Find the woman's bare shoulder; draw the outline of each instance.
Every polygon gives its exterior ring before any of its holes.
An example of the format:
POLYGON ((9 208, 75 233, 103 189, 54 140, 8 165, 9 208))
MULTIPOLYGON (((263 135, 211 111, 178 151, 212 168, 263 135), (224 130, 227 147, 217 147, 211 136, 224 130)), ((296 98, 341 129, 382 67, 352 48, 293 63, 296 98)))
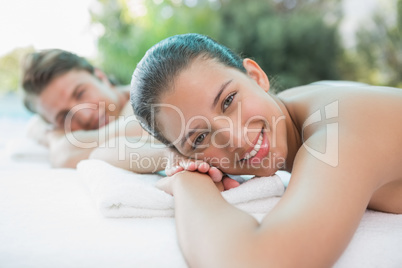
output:
POLYGON ((402 171, 400 160, 402 156, 402 105, 402 89, 397 88, 369 86, 355 87, 315 87, 309 90, 307 87, 302 89, 292 97, 286 99, 294 98, 288 106, 295 119, 301 127, 300 131, 304 142, 314 142, 311 146, 319 152, 329 152, 328 149, 336 145, 337 159, 341 161, 351 162, 353 168, 364 170, 370 167, 371 172, 387 173, 387 179, 382 182, 395 179, 402 171), (319 137, 318 132, 325 133, 325 138, 317 140, 313 137, 319 137))
POLYGON ((290 111, 290 113, 294 112, 295 114, 304 110, 304 116, 297 115, 302 121, 318 110, 327 108, 329 104, 336 103, 342 110, 341 112, 353 114, 360 113, 365 109, 374 110, 379 116, 382 113, 388 113, 400 111, 402 121, 402 89, 389 87, 369 86, 338 86, 316 85, 308 85, 289 89, 276 95, 285 105, 290 111))
POLYGON ((390 87, 379 86, 363 85, 341 85, 339 86, 335 85, 331 85, 311 84, 287 89, 277 94, 278 97, 282 99, 289 100, 296 98, 304 97, 308 97, 312 95, 327 95, 338 96, 359 94, 370 95, 392 95, 397 97, 402 98, 402 89, 398 88, 390 87))
POLYGON ((323 86, 319 85, 303 85, 305 86, 300 86, 287 89, 277 94, 278 97, 281 98, 290 98, 299 96, 306 93, 324 88, 323 86))
POLYGON ((286 248, 302 260, 303 255, 297 256, 299 248, 303 248, 305 252, 321 252, 313 261, 328 267, 328 259, 335 261, 350 240, 375 190, 390 181, 400 178, 401 170, 399 161, 402 157, 402 130, 397 121, 402 118, 393 114, 402 114, 402 90, 393 88, 375 87, 330 87, 317 85, 294 88, 277 96, 286 103, 293 116, 305 121, 309 119, 311 124, 302 126, 301 133, 310 132, 305 138, 295 158, 290 182, 285 194, 278 204, 262 222, 261 229, 264 234, 285 228, 286 232, 280 232, 281 241, 292 241, 286 248), (332 241, 328 247, 322 248, 326 241, 332 241))

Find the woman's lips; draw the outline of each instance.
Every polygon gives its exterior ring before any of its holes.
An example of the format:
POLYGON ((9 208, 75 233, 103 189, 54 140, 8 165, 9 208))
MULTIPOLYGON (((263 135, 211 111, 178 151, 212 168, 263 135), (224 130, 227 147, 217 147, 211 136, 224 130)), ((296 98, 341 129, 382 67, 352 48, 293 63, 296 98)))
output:
POLYGON ((242 161, 246 161, 251 163, 253 164, 257 164, 262 162, 263 158, 267 156, 269 151, 269 145, 268 138, 263 128, 259 135, 256 139, 253 144, 255 144, 254 147, 249 150, 246 154, 242 160, 242 161))
POLYGON ((261 147, 263 138, 263 134, 261 130, 260 133, 256 138, 253 143, 254 145, 255 146, 251 147, 242 159, 245 160, 247 160, 253 157, 257 154, 261 147))

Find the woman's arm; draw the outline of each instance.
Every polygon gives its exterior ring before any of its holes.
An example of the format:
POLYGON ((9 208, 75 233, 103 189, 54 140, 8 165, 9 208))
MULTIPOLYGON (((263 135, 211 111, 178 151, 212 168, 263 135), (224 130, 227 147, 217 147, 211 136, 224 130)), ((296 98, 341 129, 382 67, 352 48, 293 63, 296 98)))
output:
POLYGON ((159 186, 167 192, 174 192, 176 212, 176 222, 181 249, 190 267, 237 267, 230 262, 234 254, 240 256, 243 252, 246 259, 247 254, 242 244, 244 240, 249 238, 259 225, 257 221, 251 216, 237 209, 229 204, 223 199, 219 189, 215 185, 209 176, 197 172, 183 171, 171 177, 167 177, 159 182, 159 186), (174 182, 169 184, 169 180, 174 182), (236 251, 232 251, 234 247, 236 251))
POLYGON ((356 158, 362 152, 355 151, 355 147, 344 144, 339 147, 341 160, 337 167, 332 167, 313 156, 303 147, 299 150, 288 189, 278 204, 263 220, 260 224, 251 216, 235 208, 226 202, 215 188, 208 176, 196 173, 186 172, 179 173, 172 178, 172 183, 164 186, 164 190, 173 192, 176 204, 176 219, 180 245, 190 266, 199 267, 329 267, 334 263, 346 247, 358 225, 376 186, 375 177, 368 169, 359 169, 368 165, 364 157, 356 158), (343 154, 350 154, 350 157, 343 158, 343 154))

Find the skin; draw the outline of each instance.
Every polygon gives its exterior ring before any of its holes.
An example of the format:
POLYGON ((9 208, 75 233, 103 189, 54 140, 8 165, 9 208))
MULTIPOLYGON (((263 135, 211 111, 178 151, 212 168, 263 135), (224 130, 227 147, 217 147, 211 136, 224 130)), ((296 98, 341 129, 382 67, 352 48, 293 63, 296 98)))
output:
POLYGON ((62 167, 75 168, 79 161, 86 159, 99 159, 118 167, 140 173, 151 173, 162 170, 168 166, 167 175, 173 174, 184 169, 209 174, 221 190, 236 187, 240 184, 226 177, 222 180, 223 173, 216 168, 212 168, 204 162, 189 162, 183 157, 178 158, 176 154, 162 146, 159 142, 148 135, 134 119, 133 111, 129 99, 129 86, 115 86, 110 83, 106 75, 97 68, 94 75, 84 70, 72 70, 55 78, 47 85, 39 96, 36 104, 38 112, 44 120, 38 119, 30 130, 31 136, 39 142, 49 147, 51 155, 50 159, 53 167, 62 167), (148 158, 152 164, 141 165, 140 158, 148 158), (67 138, 72 133, 74 138, 67 138), (139 142, 143 146, 136 146, 139 142), (77 141, 75 145, 72 141, 77 141))
POLYGON ((38 112, 44 117, 46 121, 59 128, 68 128, 69 131, 98 129, 113 120, 121 114, 128 99, 127 91, 123 91, 111 85, 106 76, 99 69, 94 75, 84 70, 74 70, 74 69, 53 79, 44 89, 40 95, 38 101, 38 112), (63 121, 69 112, 75 113, 71 119, 71 124, 67 124, 69 120, 63 121), (90 105, 74 110, 76 106, 81 104, 92 104, 96 106, 90 105))
POLYGON ((172 142, 192 130, 197 130, 184 145, 177 143, 177 150, 192 158, 199 152, 198 159, 211 160, 211 156, 217 156, 219 161, 213 163, 224 172, 238 174, 271 175, 281 168, 293 173, 290 182, 284 195, 273 210, 259 223, 252 216, 228 204, 222 197, 209 176, 196 172, 182 171, 160 181, 158 187, 175 196, 176 220, 180 245, 190 267, 329 267, 334 264, 348 244, 367 208, 392 213, 402 213, 402 187, 400 158, 402 160, 402 125, 402 93, 400 89, 373 87, 344 87, 306 86, 288 90, 276 96, 268 94, 270 87, 268 77, 254 61, 247 59, 243 61, 247 74, 225 66, 213 60, 197 59, 175 78, 171 90, 162 96, 162 103, 176 106, 182 113, 182 119, 168 107, 163 108, 157 118, 164 134, 172 142), (270 149, 248 161, 249 165, 241 165, 239 160, 251 150, 262 127, 264 131, 262 146, 270 149), (212 105, 221 88, 227 81, 231 81, 219 97, 216 108, 212 105), (193 151, 189 147, 198 137, 201 145, 208 145, 193 151), (307 124, 313 114, 321 116, 321 120, 307 124), (230 118, 231 126, 228 120, 216 120, 217 116, 230 118), (232 131, 219 131, 232 126, 232 131), (263 166, 263 160, 273 164, 263 166), (182 125, 189 127, 181 132, 182 125), (227 98, 235 92, 234 99, 227 98), (217 145, 231 144, 222 148, 217 145))
MULTIPOLYGON (((36 100, 36 107, 43 120, 38 120, 29 131, 32 137, 41 143, 49 147, 51 164, 55 167, 62 167, 75 168, 78 162, 84 159, 93 158, 105 160, 110 162, 109 153, 116 153, 119 148, 116 144, 128 141, 121 137, 132 136, 139 136, 144 137, 148 135, 133 118, 133 112, 129 101, 129 88, 113 86, 102 71, 97 70, 92 74, 84 70, 72 70, 66 73, 56 77, 46 86, 36 100), (69 111, 72 116, 69 118, 69 111)), ((112 163, 128 168, 127 159, 121 160, 116 160, 112 163)), ((135 171, 147 172, 141 169, 135 171)), ((154 167, 159 169, 162 167, 154 167)))

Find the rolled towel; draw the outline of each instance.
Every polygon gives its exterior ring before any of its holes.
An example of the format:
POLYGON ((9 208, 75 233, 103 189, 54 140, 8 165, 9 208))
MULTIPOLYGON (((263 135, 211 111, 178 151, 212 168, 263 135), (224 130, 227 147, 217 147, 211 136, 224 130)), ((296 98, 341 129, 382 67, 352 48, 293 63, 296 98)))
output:
MULTIPOLYGON (((163 176, 155 174, 138 174, 119 168, 113 166, 101 160, 83 160, 78 164, 77 169, 84 182, 87 186, 96 205, 102 215, 106 217, 139 217, 143 218, 156 217, 174 217, 174 197, 156 188, 155 183, 163 176)), ((238 187, 222 192, 222 196, 230 203, 250 213, 265 213, 271 206, 267 200, 273 197, 281 196, 284 192, 285 188, 279 176, 275 175, 270 177, 260 177, 249 180, 242 184, 238 187), (263 205, 265 202, 269 206, 263 205)))

